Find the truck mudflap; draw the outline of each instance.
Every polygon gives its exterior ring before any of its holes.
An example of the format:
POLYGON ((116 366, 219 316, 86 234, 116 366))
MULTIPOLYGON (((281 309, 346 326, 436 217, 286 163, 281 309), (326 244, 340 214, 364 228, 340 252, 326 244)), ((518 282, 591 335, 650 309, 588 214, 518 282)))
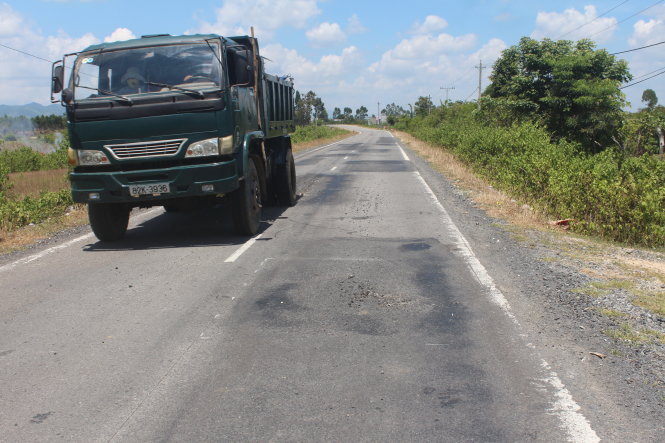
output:
POLYGON ((228 193, 238 188, 239 178, 235 160, 200 165, 190 165, 171 168, 142 170, 138 171, 92 172, 74 172, 70 173, 73 201, 81 203, 126 203, 140 205, 150 202, 186 197, 192 197, 214 195, 228 193))

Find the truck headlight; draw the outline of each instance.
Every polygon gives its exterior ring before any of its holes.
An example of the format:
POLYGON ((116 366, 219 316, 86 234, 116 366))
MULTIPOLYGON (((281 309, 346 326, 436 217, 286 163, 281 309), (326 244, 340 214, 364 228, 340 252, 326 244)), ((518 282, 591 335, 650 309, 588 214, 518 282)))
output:
POLYGON ((184 157, 195 157, 212 156, 232 153, 233 149, 233 135, 221 138, 216 138, 208 139, 192 143, 188 148, 184 157))
POLYGON ((69 157, 70 164, 74 160, 76 160, 78 164, 83 166, 92 165, 104 165, 109 164, 109 160, 105 153, 101 151, 97 150, 74 150, 74 155, 69 157), (76 157, 75 159, 72 157, 76 157))

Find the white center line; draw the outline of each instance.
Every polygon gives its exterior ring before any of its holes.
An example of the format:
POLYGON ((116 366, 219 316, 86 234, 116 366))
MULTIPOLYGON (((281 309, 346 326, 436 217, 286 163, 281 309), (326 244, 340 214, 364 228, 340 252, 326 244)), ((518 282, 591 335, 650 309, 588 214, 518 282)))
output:
POLYGON ((337 169, 337 166, 335 166, 331 168, 330 171, 333 171, 337 169))
POLYGON ((233 263, 256 242, 256 240, 260 238, 263 234, 260 234, 250 239, 246 242, 239 248, 230 256, 225 260, 225 263, 233 263))

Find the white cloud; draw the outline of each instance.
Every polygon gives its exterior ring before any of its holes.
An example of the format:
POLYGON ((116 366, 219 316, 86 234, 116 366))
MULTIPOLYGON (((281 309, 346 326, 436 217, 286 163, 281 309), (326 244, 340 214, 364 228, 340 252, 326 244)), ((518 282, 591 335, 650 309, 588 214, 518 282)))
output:
POLYGON ((412 32, 414 34, 428 34, 440 31, 444 29, 448 26, 448 22, 444 19, 438 16, 432 15, 428 15, 425 20, 422 24, 418 23, 413 27, 412 32))
POLYGON ((338 55, 326 55, 321 57, 317 64, 298 54, 296 50, 286 48, 278 44, 270 44, 263 48, 262 54, 273 61, 265 68, 272 74, 290 74, 294 77, 297 90, 316 90, 317 86, 336 81, 338 78, 354 72, 358 69, 362 62, 359 50, 354 46, 347 47, 338 55))
POLYGON ((187 32, 192 33, 216 33, 222 35, 228 35, 249 34, 250 27, 254 26, 256 36, 264 39, 272 36, 277 29, 284 27, 304 28, 310 18, 317 16, 321 12, 317 6, 318 0, 246 0, 242 2, 235 0, 224 0, 222 6, 215 11, 216 20, 212 23, 201 19, 198 27, 187 32))
POLYGON ((308 39, 314 46, 321 47, 341 44, 346 40, 346 36, 339 25, 340 24, 324 22, 306 32, 306 36, 308 39))
POLYGON ((366 32, 367 30, 361 22, 357 14, 353 14, 347 21, 347 25, 346 32, 349 34, 358 34, 366 32))
POLYGON ((49 96, 49 81, 52 67, 44 60, 55 60, 60 58, 66 53, 78 51, 89 45, 99 43, 100 39, 90 33, 79 36, 71 36, 61 30, 54 35, 44 36, 6 3, 1 3, 0 8, 0 43, 15 49, 36 56, 32 57, 4 48, 0 48, 0 54, 5 62, 0 64, 0 103, 7 104, 21 104, 32 102, 47 103, 49 96))
POLYGON ((665 21, 654 19, 648 21, 640 20, 634 24, 634 33, 629 39, 629 44, 632 46, 642 46, 652 44, 661 41, 665 31, 665 21))
POLYGON ((0 36, 14 35, 20 32, 23 26, 23 20, 21 16, 13 10, 9 4, 4 3, 0 5, 0 36))
POLYGON ((79 51, 91 45, 100 43, 99 39, 90 33, 85 34, 79 37, 72 37, 60 30, 56 36, 48 36, 45 40, 45 45, 49 54, 49 58, 54 60, 62 57, 64 54, 79 51))
POLYGON ((104 42, 111 42, 128 40, 136 38, 135 34, 130 30, 126 28, 118 28, 109 35, 104 38, 104 42))
POLYGON ((612 17, 598 17, 595 6, 589 5, 584 7, 583 13, 573 8, 566 9, 563 13, 553 12, 538 12, 536 20, 536 28, 530 36, 535 39, 541 39, 546 37, 554 39, 564 38, 570 40, 575 40, 583 38, 590 38, 597 42, 604 42, 610 39, 617 27, 617 19, 612 17))

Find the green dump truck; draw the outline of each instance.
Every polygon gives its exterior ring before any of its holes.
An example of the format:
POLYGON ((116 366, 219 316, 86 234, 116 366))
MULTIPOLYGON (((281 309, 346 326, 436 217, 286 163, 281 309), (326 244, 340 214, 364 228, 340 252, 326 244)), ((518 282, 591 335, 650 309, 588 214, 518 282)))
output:
POLYGON ((94 45, 53 63, 51 100, 66 106, 71 146, 68 159, 74 167, 70 179, 74 202, 87 203, 91 228, 101 241, 114 241, 125 237, 131 208, 161 206, 167 211, 179 211, 228 199, 237 231, 246 236, 258 232, 263 204, 295 205, 296 196, 296 175, 289 134, 294 130, 293 79, 266 74, 256 38, 248 36, 225 37, 212 35, 153 35, 126 41, 94 45))

